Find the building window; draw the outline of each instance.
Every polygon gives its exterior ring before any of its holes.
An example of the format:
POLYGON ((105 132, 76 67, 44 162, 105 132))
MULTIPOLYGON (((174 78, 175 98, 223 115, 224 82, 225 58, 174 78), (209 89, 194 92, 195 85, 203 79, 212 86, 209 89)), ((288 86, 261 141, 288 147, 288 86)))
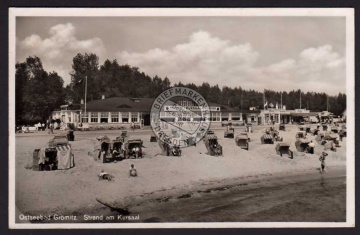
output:
POLYGON ((265 114, 265 120, 264 118, 265 123, 269 123, 269 115, 267 114, 265 114))
POLYGON ((240 119, 240 113, 231 113, 231 119, 234 120, 239 121, 240 119))
POLYGON ((223 113, 221 119, 221 121, 228 121, 229 119, 229 113, 223 113))
POLYGON ((220 113, 216 112, 212 112, 211 114, 210 121, 220 121, 220 113))
POLYGON ((91 118, 90 122, 93 123, 98 123, 98 113, 96 112, 92 112, 91 114, 91 118))
POLYGON ((84 123, 88 123, 88 113, 85 113, 81 114, 81 122, 84 123))
POLYGON ((180 106, 185 107, 189 107, 194 106, 194 103, 190 100, 186 99, 182 99, 180 100, 176 103, 180 106))
POLYGON ((131 114, 131 122, 133 122, 137 123, 138 121, 138 113, 134 112, 132 113, 131 114))
POLYGON ((111 115, 111 122, 114 123, 118 123, 119 121, 119 113, 117 112, 112 112, 111 115))
POLYGON ((279 115, 277 113, 275 116, 275 122, 278 123, 279 123, 279 115))
POLYGON ((101 112, 101 116, 100 121, 102 123, 108 123, 109 113, 107 112, 101 112))
POLYGON ((124 123, 128 123, 129 121, 129 113, 127 112, 122 112, 121 114, 122 118, 122 122, 124 123))

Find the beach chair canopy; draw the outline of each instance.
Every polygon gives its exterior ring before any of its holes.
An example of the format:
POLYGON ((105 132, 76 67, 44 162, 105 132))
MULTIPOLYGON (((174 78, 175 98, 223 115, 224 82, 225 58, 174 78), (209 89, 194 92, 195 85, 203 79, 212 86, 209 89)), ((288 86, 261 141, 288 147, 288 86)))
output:
POLYGON ((213 139, 209 139, 209 143, 212 144, 217 144, 218 143, 217 138, 211 138, 213 139))
POLYGON ((287 143, 278 143, 276 146, 276 150, 279 151, 286 151, 290 149, 290 145, 287 143))
POLYGON ((123 137, 119 136, 115 137, 116 138, 112 141, 114 142, 112 143, 123 142, 123 137))
POLYGON ((138 143, 142 144, 144 142, 140 139, 130 139, 132 140, 128 140, 129 145, 130 144, 134 143, 138 143))
POLYGON ((298 139, 297 141, 304 144, 305 143, 310 143, 310 141, 306 139, 298 139))
POLYGON ((57 133, 54 137, 55 138, 61 138, 65 136, 66 137, 67 136, 67 132, 59 132, 61 133, 57 133))
POLYGON ((244 135, 240 134, 237 136, 236 135, 236 140, 240 140, 240 139, 244 140, 248 140, 248 137, 244 135))
POLYGON ((110 143, 110 139, 105 135, 103 136, 98 136, 95 138, 99 141, 107 143, 110 143))
POLYGON ((277 146, 280 147, 290 147, 290 144, 286 143, 278 143, 277 146))
POLYGON ((267 134, 263 135, 263 137, 266 141, 268 139, 273 139, 273 138, 270 134, 267 134))
POLYGON ((69 143, 67 139, 67 136, 65 135, 57 135, 55 136, 49 140, 48 145, 49 147, 53 147, 61 145, 68 145, 69 143))
POLYGON ((326 133, 324 137, 326 139, 335 139, 339 137, 339 135, 334 133, 326 133))
POLYGON ((210 140, 211 139, 217 139, 217 136, 213 134, 209 135, 208 134, 206 138, 210 140))

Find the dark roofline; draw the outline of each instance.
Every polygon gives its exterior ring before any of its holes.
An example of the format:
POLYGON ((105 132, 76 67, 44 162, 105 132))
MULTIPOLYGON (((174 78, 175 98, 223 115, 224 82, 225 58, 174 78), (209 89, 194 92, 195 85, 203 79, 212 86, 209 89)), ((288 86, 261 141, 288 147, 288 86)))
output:
MULTIPOLYGON (((155 99, 156 98, 139 98, 117 97, 94 100, 87 102, 87 111, 89 112, 93 111, 94 112, 107 112, 105 111, 114 112, 132 112, 130 111, 139 112, 151 112, 151 107, 155 99), (140 102, 135 102, 135 100, 140 100, 140 102), (119 106, 124 106, 124 108, 119 108, 119 106), (127 108, 126 106, 132 106, 127 108)), ((208 102, 209 106, 221 107, 221 112, 240 112, 240 109, 227 106, 212 102, 208 102)), ((256 111, 248 111, 251 112, 258 112, 256 111)))
MULTIPOLYGON (((109 97, 111 98, 100 99, 87 102, 87 111, 90 112, 147 112, 151 112, 151 107, 155 99, 156 98, 138 98, 134 97, 130 98, 126 97, 109 97), (135 100, 140 100, 140 102, 135 102, 135 100), (122 106, 124 108, 118 108, 122 106)), ((208 102, 208 105, 212 107, 220 107, 220 112, 225 113, 232 113, 237 112, 247 114, 255 113, 253 114, 259 114, 261 110, 257 109, 258 110, 241 109, 234 107, 230 107, 226 105, 222 105, 214 102, 208 102)), ((81 105, 82 107, 85 105, 81 105)))
POLYGON ((154 100, 153 98, 138 98, 116 97, 112 97, 110 98, 100 99, 87 102, 87 112, 150 112, 152 104, 153 104, 154 100), (135 100, 140 100, 140 102, 135 102, 135 100), (124 107, 122 108, 118 108, 122 106, 124 107))

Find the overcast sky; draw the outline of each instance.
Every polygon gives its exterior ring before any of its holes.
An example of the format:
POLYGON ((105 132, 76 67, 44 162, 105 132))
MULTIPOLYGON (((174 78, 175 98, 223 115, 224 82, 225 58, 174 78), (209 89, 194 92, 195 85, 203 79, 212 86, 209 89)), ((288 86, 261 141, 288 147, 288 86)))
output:
POLYGON ((16 17, 16 60, 21 63, 30 55, 40 57, 46 71, 56 71, 64 80, 67 85, 70 81, 72 58, 78 53, 95 53, 99 56, 101 65, 106 59, 117 59, 120 64, 129 64, 152 76, 157 75, 163 78, 167 76, 173 84, 177 82, 200 84, 207 81, 212 85, 240 86, 245 89, 261 90, 266 89, 289 91, 293 89, 324 92, 334 95, 345 91, 346 80, 345 73, 345 17, 16 17))

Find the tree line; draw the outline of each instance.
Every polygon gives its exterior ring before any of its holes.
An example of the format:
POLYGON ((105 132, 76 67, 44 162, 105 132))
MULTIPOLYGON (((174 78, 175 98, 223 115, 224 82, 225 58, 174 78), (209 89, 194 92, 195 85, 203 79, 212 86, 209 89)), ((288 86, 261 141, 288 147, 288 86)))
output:
POLYGON ((192 83, 184 84, 180 82, 171 85, 169 78, 162 78, 158 76, 151 77, 135 67, 128 65, 121 65, 115 60, 107 60, 100 66, 98 55, 92 53, 78 54, 73 58, 70 84, 64 86, 64 80, 55 72, 46 72, 39 57, 28 57, 23 63, 16 62, 16 93, 16 124, 32 124, 36 122, 47 120, 52 111, 59 108, 63 104, 79 104, 85 95, 85 81, 87 86, 87 101, 100 99, 103 94, 106 98, 115 97, 154 98, 164 90, 173 86, 182 86, 196 90, 208 101, 240 109, 248 109, 252 107, 262 109, 264 104, 264 95, 268 104, 278 105, 283 104, 288 109, 295 109, 300 108, 300 95, 301 97, 301 107, 314 111, 321 111, 328 110, 336 115, 341 115, 346 108, 346 94, 340 93, 334 96, 329 96, 325 93, 311 92, 302 92, 298 90, 279 92, 270 90, 260 91, 242 89, 241 86, 233 87, 224 86, 220 88, 218 84, 213 86, 206 82, 200 85, 192 83))

